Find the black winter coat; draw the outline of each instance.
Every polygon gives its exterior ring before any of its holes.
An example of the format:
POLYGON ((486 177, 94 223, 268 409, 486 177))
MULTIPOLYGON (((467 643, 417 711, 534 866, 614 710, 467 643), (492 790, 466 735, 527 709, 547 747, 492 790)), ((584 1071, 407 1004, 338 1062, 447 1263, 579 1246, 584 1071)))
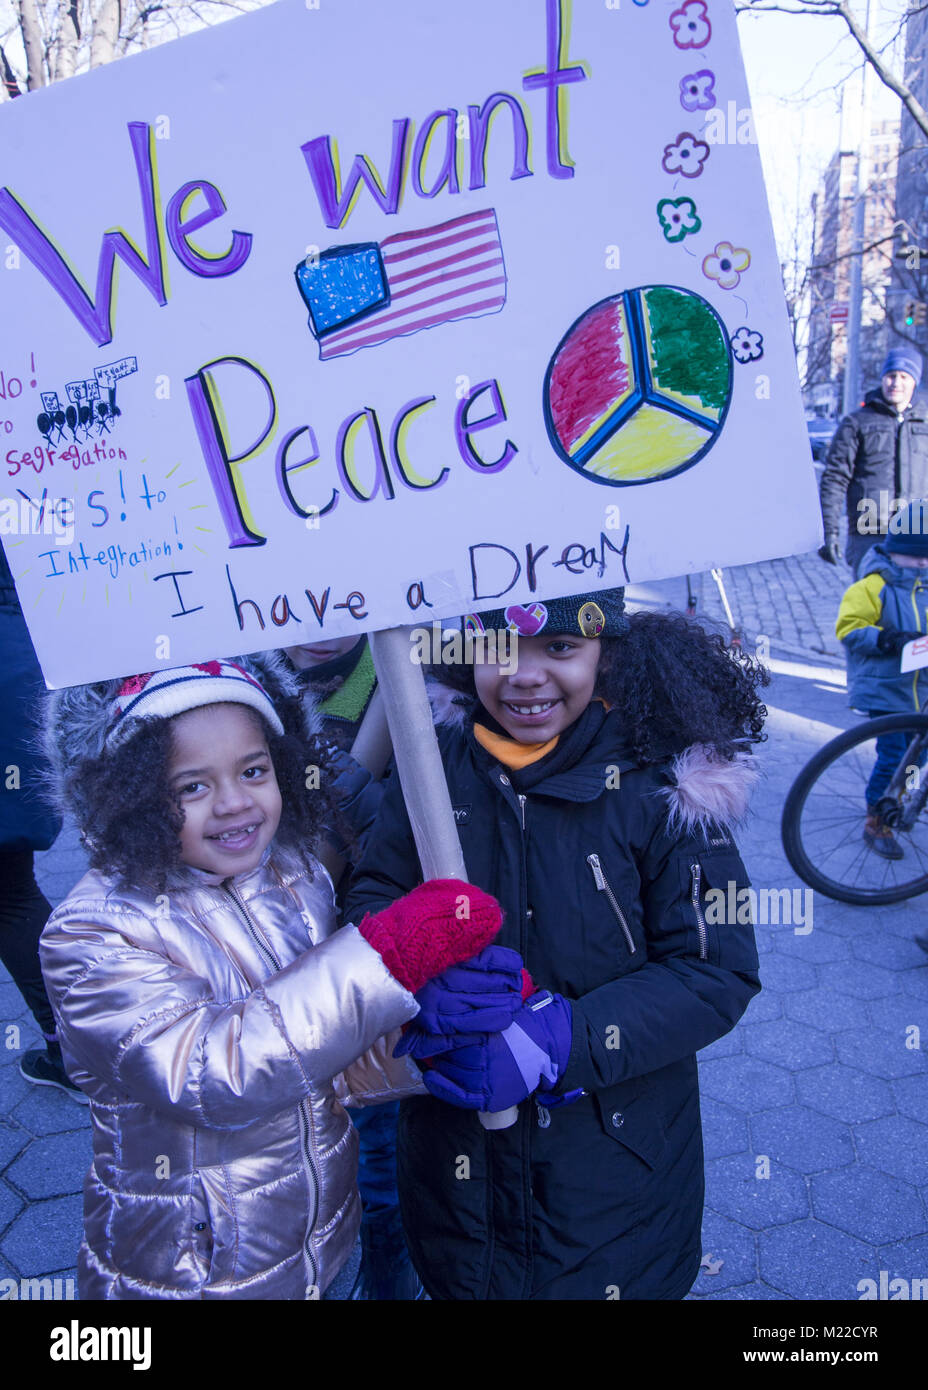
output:
MULTIPOLYGON (((858 504, 864 499, 872 499, 877 505, 877 515, 886 516, 885 510, 879 507, 880 492, 887 494, 889 505, 897 498, 905 503, 928 495, 928 416, 924 402, 915 397, 900 423, 894 408, 886 402, 880 390, 868 392, 865 405, 842 420, 829 448, 820 487, 824 534, 837 536, 843 531, 845 511, 849 529, 854 533, 862 513, 858 504)), ((881 530, 885 533, 886 520, 881 520, 881 530)))
MULTIPOLYGON (((497 943, 519 950, 537 986, 561 993, 572 1003, 573 1049, 558 1092, 583 1087, 588 1095, 551 1110, 526 1101, 513 1128, 485 1131, 475 1114, 426 1097, 402 1102, 398 1165, 401 1202, 409 1247, 429 1294, 436 1299, 679 1299, 690 1289, 700 1265, 704 1170, 695 1053, 730 1030, 760 987, 752 927, 706 921, 707 888, 749 884, 727 825, 746 809, 749 759, 719 766, 694 747, 670 764, 641 767, 622 755, 617 717, 610 713, 590 746, 574 765, 545 779, 520 798, 504 768, 474 740, 472 728, 439 730, 439 741, 470 880, 498 898, 506 916, 497 943)), ((357 922, 416 886, 421 871, 395 773, 348 896, 346 919, 357 922)))

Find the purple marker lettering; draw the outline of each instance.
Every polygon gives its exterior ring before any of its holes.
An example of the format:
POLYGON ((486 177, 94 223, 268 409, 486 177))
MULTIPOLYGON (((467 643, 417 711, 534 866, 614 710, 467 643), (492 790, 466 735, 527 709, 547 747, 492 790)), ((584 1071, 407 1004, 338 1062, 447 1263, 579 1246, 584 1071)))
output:
POLYGON ((257 367, 237 357, 222 357, 207 364, 185 382, 193 420, 208 472, 229 537, 230 548, 263 544, 267 541, 246 519, 247 501, 238 476, 238 466, 254 455, 270 437, 276 427, 277 409, 271 383, 257 367), (218 393, 211 369, 223 365, 241 366, 258 378, 265 390, 268 401, 268 417, 252 444, 240 453, 233 455, 223 425, 218 393))
POLYGON ((9 189, 0 189, 0 225, 48 281, 96 344, 102 347, 113 339, 114 281, 114 262, 117 255, 142 282, 161 307, 167 303, 164 282, 164 250, 156 203, 155 145, 151 129, 146 123, 133 122, 128 125, 140 190, 148 260, 140 254, 122 231, 111 230, 104 234, 98 264, 95 300, 91 299, 60 253, 9 189))
POLYGON ((383 188, 378 174, 365 155, 356 156, 345 182, 344 192, 340 195, 332 150, 332 137, 326 136, 318 137, 301 146, 325 223, 329 227, 340 228, 347 219, 361 182, 365 184, 381 209, 388 214, 396 214, 399 205, 404 168, 406 142, 410 123, 408 118, 394 119, 390 173, 386 189, 383 188))
POLYGON ((516 446, 507 438, 503 454, 496 462, 487 462, 480 457, 469 438, 470 434, 504 422, 507 416, 496 379, 484 382, 473 388, 457 407, 455 421, 455 435, 458 448, 462 458, 468 466, 481 473, 495 473, 507 466, 518 451, 516 446), (489 392, 494 412, 490 415, 472 422, 469 418, 470 409, 480 395, 489 392))
POLYGON ((574 167, 566 148, 566 127, 562 133, 560 123, 562 94, 565 98, 564 111, 566 119, 566 95, 559 90, 562 85, 587 80, 587 74, 582 65, 566 67, 560 65, 568 47, 569 29, 563 22, 562 0, 546 0, 546 68, 523 78, 523 87, 526 91, 541 87, 546 93, 547 147, 548 172, 556 179, 574 178, 574 167))
POLYGON ((403 483, 412 489, 419 490, 426 490, 442 485, 449 475, 449 469, 445 466, 436 478, 430 480, 415 471, 406 456, 403 445, 406 422, 420 411, 425 409, 435 402, 436 396, 417 398, 403 405, 395 417, 390 438, 390 457, 403 483))
POLYGON ((221 193, 213 184, 203 181, 194 181, 184 184, 170 199, 166 215, 166 228, 170 244, 181 263, 194 274, 204 277, 218 277, 232 274, 244 264, 250 252, 252 241, 251 235, 233 229, 231 247, 220 255, 209 255, 190 246, 188 238, 194 231, 224 215, 226 206, 221 193), (198 192, 203 194, 207 209, 184 220, 184 204, 198 192))
POLYGON ((517 98, 509 93, 498 92, 493 94, 480 106, 473 104, 468 106, 470 143, 471 147, 469 188, 473 190, 483 188, 486 183, 486 150, 491 119, 497 108, 502 104, 507 104, 511 110, 513 121, 514 157, 513 171, 509 179, 514 180, 533 175, 528 163, 528 131, 523 110, 517 98))
POLYGON ((446 184, 451 195, 460 192, 456 163, 457 149, 457 111, 453 109, 433 111, 426 119, 416 137, 412 158, 412 180, 414 192, 421 197, 432 199, 446 184), (444 158, 432 187, 427 190, 421 183, 432 134, 439 121, 446 121, 444 158))

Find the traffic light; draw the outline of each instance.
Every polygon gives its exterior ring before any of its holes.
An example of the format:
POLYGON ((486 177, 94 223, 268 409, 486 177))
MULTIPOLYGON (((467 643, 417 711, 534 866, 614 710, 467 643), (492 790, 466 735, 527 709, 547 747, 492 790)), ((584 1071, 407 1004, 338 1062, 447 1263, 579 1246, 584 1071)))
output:
POLYGON ((904 320, 907 327, 920 326, 925 324, 928 311, 928 305, 921 301, 910 300, 906 302, 904 320))

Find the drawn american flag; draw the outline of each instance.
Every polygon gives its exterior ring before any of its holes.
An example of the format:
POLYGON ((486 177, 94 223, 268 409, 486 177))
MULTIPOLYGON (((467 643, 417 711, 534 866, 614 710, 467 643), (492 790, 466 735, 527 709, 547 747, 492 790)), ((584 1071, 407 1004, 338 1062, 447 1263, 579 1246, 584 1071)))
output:
POLYGON ((298 268, 297 280, 311 311, 310 325, 319 340, 322 361, 455 320, 497 312, 506 304, 506 274, 495 210, 489 209, 461 216, 438 225, 392 235, 379 244, 380 269, 371 258, 377 254, 377 247, 345 247, 343 258, 338 248, 323 254, 315 277, 298 268), (339 327, 338 318, 349 319, 339 327))

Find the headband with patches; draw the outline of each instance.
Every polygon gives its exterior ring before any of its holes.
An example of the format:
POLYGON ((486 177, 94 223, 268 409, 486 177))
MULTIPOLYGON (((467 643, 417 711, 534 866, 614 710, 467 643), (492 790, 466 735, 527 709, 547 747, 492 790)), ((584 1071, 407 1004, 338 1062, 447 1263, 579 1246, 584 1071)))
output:
POLYGON ((629 625, 624 609, 624 588, 618 587, 594 593, 533 602, 525 606, 513 605, 506 608, 465 615, 461 622, 464 633, 479 633, 492 630, 511 630, 524 637, 531 637, 545 633, 567 633, 589 638, 620 636, 627 632, 629 625))

